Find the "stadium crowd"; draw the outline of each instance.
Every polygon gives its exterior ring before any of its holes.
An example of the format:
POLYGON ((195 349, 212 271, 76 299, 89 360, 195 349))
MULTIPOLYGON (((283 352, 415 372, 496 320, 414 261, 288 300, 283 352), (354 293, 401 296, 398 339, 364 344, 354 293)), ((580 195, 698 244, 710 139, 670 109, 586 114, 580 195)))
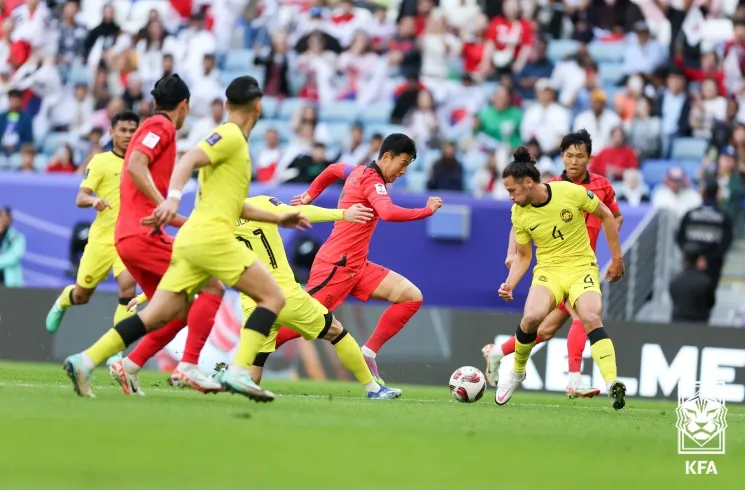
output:
POLYGON ((165 73, 179 72, 192 87, 191 117, 179 136, 181 149, 189 148, 224 118, 222 99, 225 83, 239 73, 252 73, 265 83, 264 117, 253 133, 251 149, 258 182, 309 182, 334 160, 357 164, 373 158, 384 134, 401 129, 416 139, 421 151, 404 184, 410 190, 451 190, 505 199, 499 176, 518 142, 527 142, 547 178, 563 169, 556 151, 561 135, 575 128, 587 127, 594 139, 592 170, 614 180, 619 198, 633 205, 645 201, 683 213, 702 204, 695 185, 708 175, 719 179, 719 201, 736 217, 743 214, 745 184, 745 110, 742 76, 745 65, 745 10, 732 1, 526 0, 483 1, 475 0, 161 0, 117 1, 0 0, 2 23, 0 79, 1 167, 27 172, 83 172, 90 157, 107 146, 110 116, 127 107, 145 116, 151 113, 150 87, 165 73))

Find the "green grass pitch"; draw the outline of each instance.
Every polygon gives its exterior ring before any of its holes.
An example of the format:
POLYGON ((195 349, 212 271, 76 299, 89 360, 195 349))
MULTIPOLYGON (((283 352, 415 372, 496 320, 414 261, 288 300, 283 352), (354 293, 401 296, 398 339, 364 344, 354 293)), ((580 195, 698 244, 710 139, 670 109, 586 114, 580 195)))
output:
POLYGON ((444 379, 441 387, 402 386, 405 398, 392 401, 372 401, 364 398, 358 385, 344 383, 267 381, 265 385, 280 395, 274 403, 259 405, 238 396, 202 394, 169 388, 162 373, 146 373, 142 378, 147 397, 124 397, 104 370, 97 371, 96 400, 76 397, 60 365, 0 363, 0 489, 39 489, 135 489, 220 490, 224 489, 353 490, 381 489, 606 490, 741 489, 745 456, 745 406, 730 405, 725 456, 680 456, 677 452, 674 403, 629 399, 627 409, 613 412, 606 397, 571 402, 562 396, 518 391, 508 406, 496 407, 491 389, 478 404, 460 404, 451 399, 444 379), (685 460, 715 460, 718 475, 685 475, 685 460))

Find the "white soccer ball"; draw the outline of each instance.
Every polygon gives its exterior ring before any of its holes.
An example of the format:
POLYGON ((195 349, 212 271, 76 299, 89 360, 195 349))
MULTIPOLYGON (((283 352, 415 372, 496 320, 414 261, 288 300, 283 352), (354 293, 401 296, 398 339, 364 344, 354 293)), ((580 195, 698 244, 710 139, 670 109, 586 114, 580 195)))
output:
POLYGON ((451 394, 457 401, 465 403, 472 403, 478 401, 484 394, 486 387, 485 377, 479 369, 469 366, 465 366, 456 370, 452 375, 449 382, 449 386, 451 394))

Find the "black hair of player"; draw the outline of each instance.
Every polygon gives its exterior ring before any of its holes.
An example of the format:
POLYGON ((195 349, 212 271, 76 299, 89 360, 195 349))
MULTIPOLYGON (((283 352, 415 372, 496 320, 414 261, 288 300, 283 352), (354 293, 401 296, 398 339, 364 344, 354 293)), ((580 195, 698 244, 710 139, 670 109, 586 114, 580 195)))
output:
POLYGON ((155 101, 155 110, 170 111, 174 110, 181 102, 190 100, 190 92, 188 86, 177 74, 165 76, 158 81, 151 93, 155 101))
POLYGON ((403 154, 411 155, 413 161, 417 156, 416 144, 410 137, 402 133, 392 133, 385 138, 382 144, 379 154, 379 158, 382 158, 385 153, 389 153, 394 157, 403 154))
POLYGON ((138 114, 130 110, 126 110, 115 114, 111 121, 111 127, 115 128, 118 122, 133 122, 138 126, 140 122, 140 118, 138 114))
POLYGON ((225 96, 229 103, 234 106, 244 106, 257 99, 263 97, 263 93, 257 80, 251 76, 240 76, 231 81, 225 92, 225 96))
POLYGON ((531 156, 526 146, 520 145, 513 154, 513 161, 508 164, 503 171, 502 176, 502 180, 511 177, 517 181, 527 178, 531 178, 535 183, 540 183, 540 173, 534 164, 536 163, 531 156))
POLYGON ((568 133, 563 137, 560 145, 560 149, 562 153, 571 147, 575 145, 578 149, 581 145, 585 145, 588 155, 592 155, 592 138, 588 131, 584 128, 577 131, 568 133))

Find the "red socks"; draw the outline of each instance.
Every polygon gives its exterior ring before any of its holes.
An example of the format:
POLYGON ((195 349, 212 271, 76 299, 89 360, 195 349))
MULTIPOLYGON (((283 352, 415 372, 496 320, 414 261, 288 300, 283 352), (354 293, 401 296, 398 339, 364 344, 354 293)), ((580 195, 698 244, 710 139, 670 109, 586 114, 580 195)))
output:
POLYGON ((291 340, 302 337, 300 334, 284 326, 281 326, 277 333, 276 340, 276 345, 275 350, 285 343, 291 340))
POLYGON ((212 329, 218 311, 223 297, 207 293, 200 293, 192 305, 188 316, 187 323, 189 325, 185 348, 181 361, 185 363, 198 364, 200 354, 212 329))
MULTIPOLYGON (((515 352, 515 347, 516 339, 514 335, 511 338, 504 342, 501 346, 502 351, 504 356, 511 354, 515 352)), ((536 338, 536 345, 544 341, 542 340, 539 335, 536 338)))
POLYGON ((587 339, 587 334, 583 325, 579 319, 573 319, 567 338, 568 364, 568 372, 573 373, 579 373, 581 369, 583 353, 587 339))
POLYGON ((143 367, 145 363, 167 345, 186 325, 182 320, 176 318, 161 328, 148 333, 137 345, 136 347, 127 357, 138 366, 143 367))
POLYGON ((422 304, 421 300, 417 301, 413 301, 397 303, 390 306, 382 315, 373 333, 364 346, 377 353, 382 346, 390 339, 398 333, 411 318, 418 311, 422 304))

